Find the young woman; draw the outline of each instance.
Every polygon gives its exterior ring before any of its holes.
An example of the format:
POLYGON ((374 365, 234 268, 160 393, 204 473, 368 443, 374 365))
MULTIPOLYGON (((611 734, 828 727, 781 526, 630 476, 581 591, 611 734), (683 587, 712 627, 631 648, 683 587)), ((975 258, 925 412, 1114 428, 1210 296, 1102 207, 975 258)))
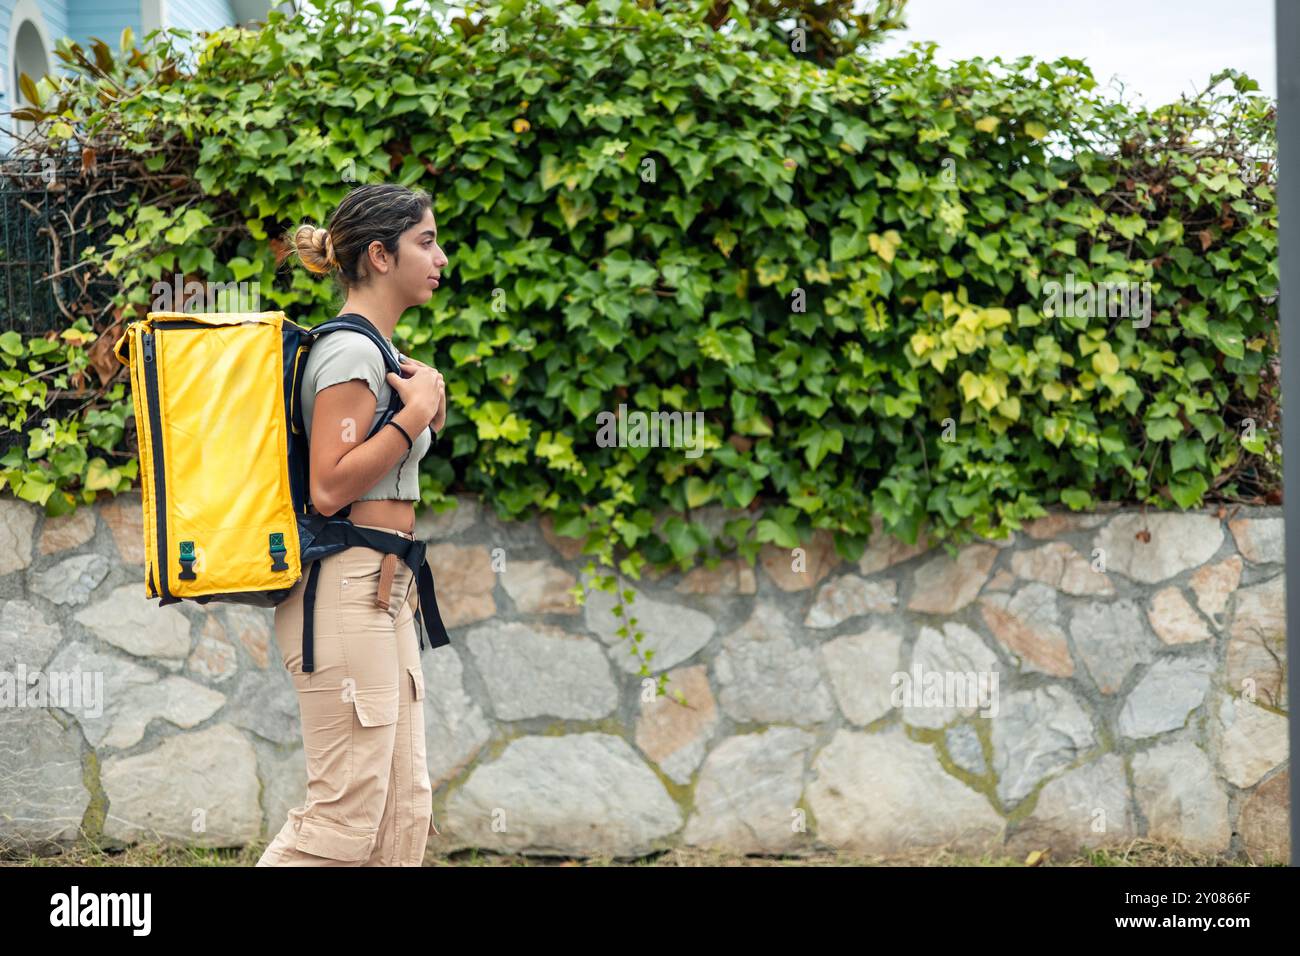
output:
MULTIPOLYGON (((302 656, 304 576, 274 612, 276 642, 299 697, 308 778, 306 805, 289 810, 288 819, 259 860, 257 866, 420 866, 432 823, 432 792, 426 761, 422 674, 414 615, 418 592, 409 566, 379 550, 354 545, 320 561, 314 600, 314 669, 304 673, 302 656)), ((398 186, 364 185, 349 191, 323 228, 301 224, 290 237, 302 264, 319 275, 335 272, 347 296, 339 314, 360 315, 376 327, 404 369, 402 376, 387 372, 377 346, 363 334, 345 329, 322 337, 307 354, 300 397, 310 450, 310 496, 313 510, 329 516, 351 504, 347 517, 352 523, 414 538, 414 502, 419 500, 418 465, 445 421, 445 386, 441 373, 392 349, 391 337, 403 311, 428 302, 448 261, 439 245, 429 195, 398 186), (405 405, 388 424, 366 439, 387 406, 394 388, 405 405)))

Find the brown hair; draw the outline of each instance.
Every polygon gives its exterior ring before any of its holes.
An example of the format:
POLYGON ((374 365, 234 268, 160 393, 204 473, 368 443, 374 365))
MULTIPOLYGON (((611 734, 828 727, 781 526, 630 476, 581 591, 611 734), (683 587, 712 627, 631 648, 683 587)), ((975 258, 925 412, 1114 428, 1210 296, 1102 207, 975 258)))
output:
POLYGON ((338 279, 345 287, 363 283, 367 277, 359 271, 370 243, 377 240, 396 258, 401 234, 419 222, 431 204, 430 196, 425 191, 392 184, 366 184, 351 189, 330 216, 325 229, 308 222, 302 223, 286 235, 286 241, 306 268, 317 274, 327 274, 336 270, 338 279))

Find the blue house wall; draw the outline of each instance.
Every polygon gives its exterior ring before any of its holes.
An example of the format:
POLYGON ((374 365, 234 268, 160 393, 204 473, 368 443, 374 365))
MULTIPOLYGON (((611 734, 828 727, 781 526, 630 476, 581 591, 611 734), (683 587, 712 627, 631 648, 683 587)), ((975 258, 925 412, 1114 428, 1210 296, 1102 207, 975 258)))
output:
POLYGON ((167 6, 168 25, 192 31, 211 31, 234 23, 236 19, 230 0, 176 0, 167 6))
MULTIPOLYGON (((14 78, 12 43, 17 20, 29 20, 39 26, 49 72, 64 72, 64 64, 53 52, 56 39, 67 36, 86 49, 94 38, 103 39, 114 51, 118 48, 122 31, 129 26, 139 42, 148 30, 160 25, 195 32, 194 43, 202 43, 197 33, 212 31, 238 22, 236 3, 231 0, 0 0, 0 114, 20 106, 14 78)), ((247 16, 263 17, 272 4, 241 0, 237 7, 247 16)), ((14 141, 9 134, 13 121, 8 117, 0 117, 0 152, 8 152, 14 141)))
POLYGON ((123 29, 129 26, 138 38, 142 35, 141 22, 141 6, 139 0, 68 0, 68 22, 63 34, 86 48, 93 37, 103 39, 113 50, 117 49, 123 29))

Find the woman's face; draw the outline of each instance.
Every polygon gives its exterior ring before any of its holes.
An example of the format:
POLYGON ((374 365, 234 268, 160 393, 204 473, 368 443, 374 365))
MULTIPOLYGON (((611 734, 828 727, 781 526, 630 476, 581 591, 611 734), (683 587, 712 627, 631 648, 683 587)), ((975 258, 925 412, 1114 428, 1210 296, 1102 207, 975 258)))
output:
POLYGON ((400 237, 397 261, 392 277, 399 295, 414 305, 421 305, 428 301, 439 284, 442 271, 449 261, 437 241, 437 228, 431 209, 426 209, 422 220, 404 232, 400 237))

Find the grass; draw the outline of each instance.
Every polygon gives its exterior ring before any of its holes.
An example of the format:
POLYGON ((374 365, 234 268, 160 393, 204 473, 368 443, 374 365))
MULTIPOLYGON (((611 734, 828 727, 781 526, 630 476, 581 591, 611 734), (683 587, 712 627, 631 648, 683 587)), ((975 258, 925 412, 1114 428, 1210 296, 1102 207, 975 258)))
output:
MULTIPOLYGON (((932 847, 899 856, 881 857, 821 851, 797 856, 750 856, 692 848, 673 848, 636 859, 523 856, 480 850, 466 850, 442 855, 430 849, 424 865, 435 867, 462 866, 664 866, 668 867, 735 866, 844 866, 1025 867, 1026 859, 992 855, 975 857, 932 847)), ((50 855, 0 850, 0 867, 37 866, 125 866, 129 867, 218 866, 252 867, 263 852, 264 843, 229 849, 178 846, 161 843, 141 843, 122 849, 100 847, 84 841, 50 855)), ((1232 860, 1138 838, 1129 843, 1056 859, 1049 851, 1033 865, 1091 867, 1205 867, 1257 865, 1243 858, 1232 860)), ((1264 865, 1285 866, 1288 861, 1282 859, 1264 865)))

